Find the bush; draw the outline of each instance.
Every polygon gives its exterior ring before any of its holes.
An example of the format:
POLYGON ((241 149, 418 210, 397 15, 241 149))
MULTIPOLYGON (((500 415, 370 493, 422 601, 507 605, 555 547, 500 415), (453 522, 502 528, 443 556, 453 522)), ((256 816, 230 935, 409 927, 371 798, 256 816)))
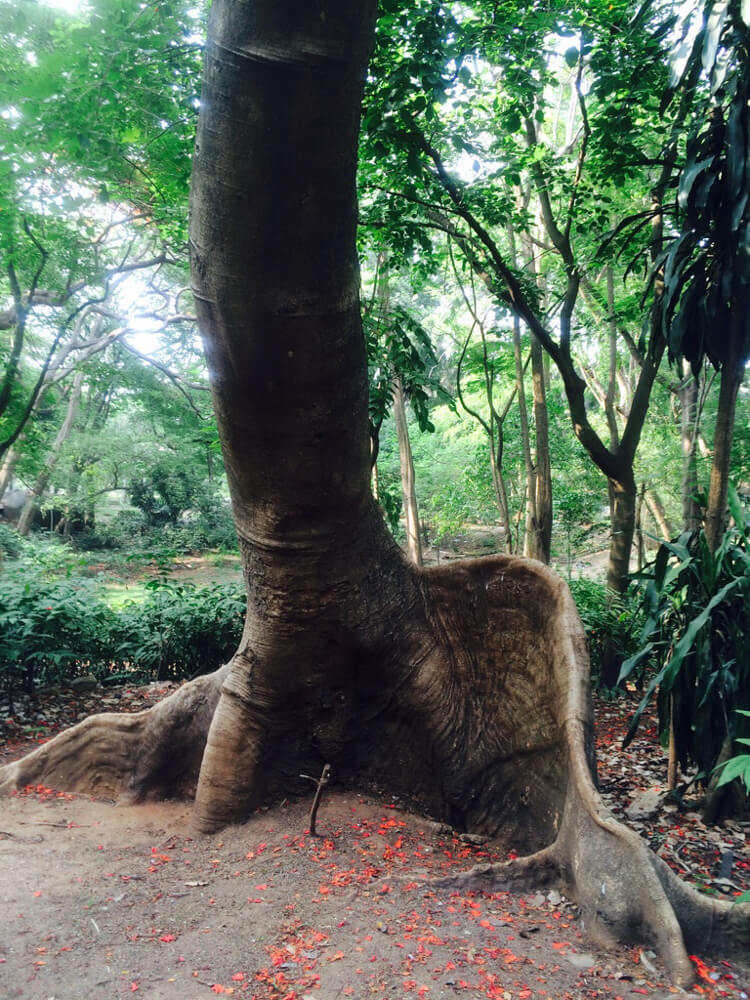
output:
POLYGON ((75 548, 82 551, 96 551, 125 549, 131 550, 140 543, 145 530, 146 519, 142 512, 137 510, 123 510, 109 523, 98 524, 95 529, 87 529, 73 536, 71 540, 75 548))
POLYGON ((19 557, 25 544, 25 540, 19 535, 15 529, 6 524, 0 523, 0 560, 4 556, 10 559, 15 559, 19 557))
POLYGON ((147 583, 147 597, 142 603, 130 602, 116 612, 107 605, 96 582, 82 578, 46 579, 37 571, 32 575, 25 566, 0 576, 0 680, 13 711, 14 696, 21 687, 29 694, 39 685, 64 683, 82 674, 93 674, 101 680, 124 679, 141 681, 188 678, 215 669, 231 657, 242 634, 245 605, 245 594, 239 586, 217 586, 201 588, 160 580, 147 583))
POLYGON ((569 584, 583 624, 588 642, 591 665, 592 680, 598 684, 602 674, 603 658, 613 647, 624 661, 638 649, 644 616, 640 608, 640 594, 632 590, 624 596, 615 593, 604 584, 580 577, 569 584))
POLYGON ((197 588, 191 584, 178 584, 162 579, 147 583, 148 596, 142 603, 128 602, 120 611, 115 642, 118 659, 143 678, 163 680, 191 677, 213 670, 231 657, 241 638, 245 608, 245 592, 238 586, 231 585, 197 588))
POLYGON ((645 706, 656 694, 662 741, 667 741, 671 719, 677 756, 683 769, 695 763, 705 779, 711 773, 727 739, 744 740, 750 735, 750 521, 735 491, 730 490, 730 507, 734 521, 714 553, 710 552, 704 531, 682 534, 678 539, 662 544, 652 565, 644 575, 649 581, 644 593, 645 622, 638 653, 623 664, 621 675, 623 679, 637 670, 651 670, 649 685, 630 725, 625 745, 633 738, 645 706))
POLYGON ((108 661, 114 614, 98 597, 95 584, 86 580, 30 580, 28 573, 21 569, 5 574, 0 582, 0 672, 12 710, 14 694, 21 685, 30 694, 36 685, 55 683, 98 668, 108 661))

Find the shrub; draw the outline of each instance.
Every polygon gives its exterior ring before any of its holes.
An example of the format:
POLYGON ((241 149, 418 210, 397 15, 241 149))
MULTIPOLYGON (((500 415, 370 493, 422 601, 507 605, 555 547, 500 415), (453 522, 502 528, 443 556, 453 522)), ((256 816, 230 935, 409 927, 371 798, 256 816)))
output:
POLYGON ((201 588, 160 579, 146 584, 147 596, 143 603, 130 602, 114 612, 104 600, 98 583, 84 578, 46 578, 37 571, 33 574, 24 566, 0 576, 0 680, 13 711, 14 696, 21 687, 29 694, 39 685, 63 683, 81 674, 90 672, 101 679, 158 680, 187 678, 215 669, 232 656, 241 636, 245 606, 245 594, 239 586, 213 586, 201 588))
POLYGON ((192 677, 214 669, 231 657, 241 637, 245 607, 245 593, 239 586, 231 585, 198 588, 191 584, 180 584, 162 579, 147 583, 148 596, 142 603, 129 602, 120 610, 115 643, 118 658, 141 677, 162 680, 192 677))
POLYGON ((750 520, 734 490, 730 490, 730 506, 734 521, 714 553, 709 550, 704 531, 685 533, 674 541, 663 543, 646 575, 649 582, 644 592, 645 623, 638 653, 622 665, 621 679, 647 667, 653 670, 648 687, 630 725, 625 745, 634 737, 644 707, 656 694, 662 740, 667 741, 671 719, 677 756, 683 769, 694 763, 704 777, 711 773, 727 738, 738 740, 750 735, 750 609, 750 520))
POLYGON ((603 658, 613 647, 624 660, 635 652, 639 646, 640 635, 644 617, 639 605, 639 596, 633 589, 623 596, 615 593, 604 584, 588 579, 580 578, 569 583, 588 641, 591 664, 592 680, 598 684, 602 674, 603 658))
POLYGON ((22 568, 5 574, 0 582, 0 672, 12 710, 14 693, 21 684, 28 694, 39 684, 59 683, 66 679, 101 667, 108 659, 110 637, 114 614, 98 597, 95 584, 84 579, 32 580, 22 568))
POLYGON ((0 562, 3 556, 9 559, 17 559, 21 554, 26 543, 24 539, 19 535, 15 529, 6 524, 0 523, 0 562))

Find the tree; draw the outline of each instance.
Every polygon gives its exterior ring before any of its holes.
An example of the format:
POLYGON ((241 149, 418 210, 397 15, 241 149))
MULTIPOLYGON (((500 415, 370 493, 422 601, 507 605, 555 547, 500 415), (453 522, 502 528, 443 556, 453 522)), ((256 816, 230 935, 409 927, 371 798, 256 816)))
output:
POLYGON ((391 230, 394 244, 424 246, 435 232, 449 234, 497 302, 515 313, 553 361, 564 384, 573 430, 594 464, 607 479, 611 513, 611 538, 608 585, 621 593, 627 588, 636 506, 635 460, 665 342, 657 325, 641 350, 632 335, 627 339, 640 364, 623 432, 607 445, 596 422, 576 354, 577 341, 590 353, 593 339, 581 319, 580 290, 593 287, 594 250, 622 207, 621 188, 640 198, 638 208, 647 220, 653 218, 653 240, 658 244, 662 205, 675 163, 674 138, 685 110, 679 101, 664 125, 658 122, 658 98, 668 83, 662 42, 670 27, 667 17, 649 4, 587 4, 585 8, 555 3, 518 8, 515 4, 474 0, 458 9, 426 0, 408 6, 392 0, 379 24, 375 72, 368 88, 365 121, 371 165, 366 220, 391 230), (523 261, 506 237, 508 228, 529 234, 545 272, 546 296, 543 300, 523 261), (550 37, 571 39, 566 52, 550 52, 550 37))
POLYGON ((693 90, 701 69, 708 71, 709 92, 696 98, 700 113, 687 143, 685 161, 680 174, 675 215, 679 230, 658 262, 663 269, 663 294, 655 296, 655 313, 669 344, 670 360, 690 363, 696 376, 705 358, 720 372, 720 386, 706 519, 706 536, 712 553, 717 550, 727 525, 727 496, 736 402, 750 354, 750 184, 747 173, 750 168, 750 80, 746 71, 750 54, 750 19, 746 6, 738 0, 707 0, 701 12, 687 9, 682 22, 683 45, 687 54, 675 71, 677 93, 693 90), (696 16, 700 18, 699 29, 692 38, 689 29, 696 16))
POLYGON ((134 272, 153 272, 167 260, 187 262, 185 212, 197 97, 195 93, 198 46, 195 40, 196 11, 173 4, 154 8, 129 0, 115 6, 103 0, 71 15, 28 0, 0 5, 0 354, 0 459, 18 440, 55 373, 61 379, 94 350, 86 324, 102 303, 112 310, 117 285, 134 272))
POLYGON ((678 983, 693 979, 686 947, 746 949, 750 933, 750 907, 707 900, 679 881, 639 838, 608 815, 595 788, 586 652, 583 635, 567 586, 543 566, 505 555, 426 571, 409 563, 392 540, 370 493, 370 452, 365 348, 359 310, 355 183, 359 106, 376 5, 333 0, 321 19, 318 5, 287 7, 265 0, 246 5, 219 0, 212 7, 193 180, 191 226, 194 283, 248 588, 248 607, 241 646, 228 665, 189 684, 147 713, 95 716, 0 771, 3 789, 36 781, 110 791, 134 799, 195 792, 194 822, 205 832, 243 818, 266 797, 301 789, 300 774, 329 761, 341 782, 377 781, 457 824, 508 838, 532 851, 529 856, 469 874, 472 886, 562 881, 577 895, 589 931, 609 940, 638 933, 654 940, 678 983))
POLYGON ((74 377, 65 417, 51 446, 45 457, 44 462, 19 519, 17 530, 21 536, 28 535, 35 515, 39 508, 39 501, 46 489, 50 476, 53 471, 62 450, 71 432, 80 401, 83 373, 78 371, 74 377))

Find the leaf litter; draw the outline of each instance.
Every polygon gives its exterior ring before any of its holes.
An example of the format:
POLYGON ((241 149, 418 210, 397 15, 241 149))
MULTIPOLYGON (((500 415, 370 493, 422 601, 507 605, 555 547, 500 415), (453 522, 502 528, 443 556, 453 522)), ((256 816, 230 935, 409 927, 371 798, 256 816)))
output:
MULTIPOLYGON (((430 880, 478 863, 506 859, 508 851, 401 810, 399 803, 329 787, 320 807, 317 838, 306 831, 309 801, 286 802, 257 812, 248 823, 209 837, 190 834, 188 805, 163 803, 121 808, 43 786, 31 786, 7 801, 0 839, 4 877, 0 884, 0 997, 69 1000, 82 995, 116 997, 134 993, 153 1000, 193 1000, 217 994, 253 1000, 301 1000, 382 997, 429 1000, 461 997, 494 1000, 572 1000, 686 996, 746 1000, 750 995, 750 969, 694 955, 697 980, 689 995, 669 984, 658 956, 641 946, 601 953, 583 937, 575 904, 556 891, 521 893, 460 893, 431 887, 430 880)), ((667 764, 652 717, 645 718, 640 735, 625 752, 619 749, 631 706, 622 700, 596 703, 600 781, 609 806, 623 819, 644 792, 657 792, 643 818, 626 819, 681 876, 704 890, 729 898, 750 888, 749 827, 738 822, 707 829, 689 801, 681 809, 662 796, 667 764)), ((0 761, 7 762, 85 715, 101 710, 140 711, 174 689, 163 684, 42 699, 7 726, 0 761)))

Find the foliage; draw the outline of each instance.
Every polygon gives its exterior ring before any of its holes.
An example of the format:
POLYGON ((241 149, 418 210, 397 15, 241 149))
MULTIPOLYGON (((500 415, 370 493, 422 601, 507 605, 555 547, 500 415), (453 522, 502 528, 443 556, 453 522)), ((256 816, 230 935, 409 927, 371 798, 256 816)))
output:
POLYGON ((146 583, 148 595, 144 602, 128 602, 120 611, 112 638, 112 646, 124 668, 144 678, 164 680, 191 677, 213 670, 230 658, 237 646, 241 635, 245 609, 244 592, 237 586, 228 585, 199 588, 189 584, 178 584, 163 578, 146 583))
POLYGON ((115 614, 97 598, 96 585, 86 580, 31 578, 25 569, 4 572, 0 580, 0 675, 12 706, 13 694, 21 683, 29 694, 38 684, 57 684, 80 673, 103 669, 111 654, 111 637, 115 614))
MULTIPOLYGON (((25 558, 0 576, 0 681, 12 703, 13 694, 22 685, 29 694, 38 685, 61 684, 81 674, 92 674, 102 680, 118 678, 132 680, 181 679, 214 669, 232 655, 241 635, 245 604, 244 591, 238 586, 230 585, 199 588, 189 584, 178 584, 161 577, 146 584, 146 598, 139 602, 131 601, 114 610, 108 605, 98 582, 73 574, 59 560, 52 570, 52 558, 43 565, 38 553, 27 554, 25 558)), ((47 547, 54 553, 62 546, 47 547)))
POLYGON ((178 455, 160 456, 147 471, 132 480, 129 489, 130 500, 136 508, 142 511, 147 523, 152 525, 175 524, 182 513, 191 506, 193 499, 193 481, 190 473, 178 455))
POLYGON ((403 493, 399 477, 392 475, 384 474, 379 468, 378 475, 378 492, 377 501, 382 510, 383 514, 392 534, 398 541, 402 540, 403 531, 400 521, 403 505, 403 493))
POLYGON ((625 739, 626 746, 635 735, 642 712, 656 692, 662 740, 667 740, 671 717, 677 755, 683 768, 694 762, 704 776, 709 775, 716 764, 725 737, 742 738, 736 722, 750 706, 750 518, 734 491, 730 491, 730 505, 735 524, 728 528, 714 554, 710 551, 704 531, 682 534, 676 541, 662 543, 651 567, 643 575, 648 581, 644 594, 645 623, 641 637, 641 650, 622 665, 620 681, 649 666, 654 669, 625 739))
MULTIPOLYGON (((750 754, 745 753, 736 755, 728 759, 724 764, 720 765, 721 775, 716 787, 720 787, 736 779, 741 780, 746 790, 750 795, 750 754)), ((739 737, 734 741, 740 745, 750 747, 750 739, 739 737)), ((742 710, 737 710, 737 714, 746 717, 750 717, 750 711, 742 710)))
POLYGON ((6 524, 0 523, 0 566, 3 555, 11 559, 15 559, 19 557, 26 543, 25 541, 13 528, 6 524))
POLYGON ((632 589, 624 595, 616 594, 601 583, 581 577, 570 581, 569 585, 586 633, 591 664, 592 681, 596 683, 601 676, 604 657, 613 646, 624 659, 637 650, 643 623, 643 614, 639 605, 638 596, 632 589))
MULTIPOLYGON (((677 83, 690 84, 701 66, 708 72, 710 92, 703 97, 701 112, 687 141, 684 165, 680 174, 675 213, 679 232, 657 260, 654 273, 663 276, 663 294, 655 299, 672 359, 686 358, 697 373, 705 355, 717 369, 727 360, 727 334, 733 312, 746 312, 750 287, 750 193, 747 186, 750 167, 750 79, 746 71, 750 54, 750 26, 738 0, 708 0, 703 9, 702 25, 676 73, 677 83)), ((687 7, 681 27, 686 46, 696 11, 687 7)), ((750 333, 744 316, 744 343, 740 348, 743 359, 750 355, 750 333)))

